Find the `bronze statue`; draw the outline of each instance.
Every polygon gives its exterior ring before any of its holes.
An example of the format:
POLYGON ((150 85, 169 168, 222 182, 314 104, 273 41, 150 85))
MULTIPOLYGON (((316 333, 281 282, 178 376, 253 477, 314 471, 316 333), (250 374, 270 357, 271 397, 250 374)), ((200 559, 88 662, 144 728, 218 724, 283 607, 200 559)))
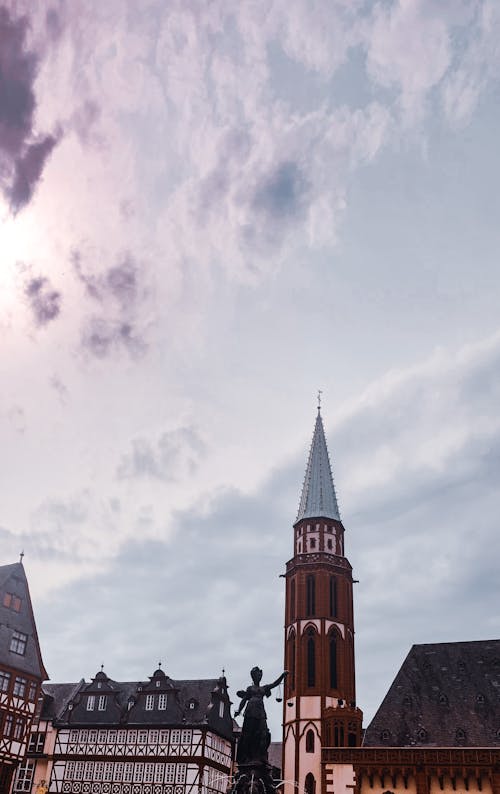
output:
POLYGON ((261 764, 268 765, 268 749, 270 742, 270 733, 268 729, 263 699, 270 696, 272 690, 282 682, 289 672, 285 670, 275 681, 270 684, 261 685, 262 671, 259 667, 254 667, 251 671, 252 684, 245 690, 238 691, 237 695, 242 699, 238 709, 235 713, 235 717, 239 715, 245 706, 244 718, 241 737, 238 744, 237 759, 239 767, 243 765, 256 765, 261 764))

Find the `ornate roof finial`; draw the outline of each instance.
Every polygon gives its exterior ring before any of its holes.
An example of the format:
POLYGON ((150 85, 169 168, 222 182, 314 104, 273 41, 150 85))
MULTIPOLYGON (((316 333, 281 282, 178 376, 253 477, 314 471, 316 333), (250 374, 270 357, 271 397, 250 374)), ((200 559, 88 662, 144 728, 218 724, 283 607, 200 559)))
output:
POLYGON ((104 665, 105 664, 101 664, 101 673, 103 671, 104 665))
POLYGON ((323 392, 320 388, 318 391, 317 399, 318 401, 317 407, 318 413, 320 413, 321 407, 321 396, 323 392))
POLYGON ((161 668, 162 664, 161 659, 158 663, 158 667, 161 668))
POLYGON ((23 563, 23 559, 25 555, 24 552, 24 550, 22 550, 20 554, 20 558, 19 562, 22 564, 23 563))

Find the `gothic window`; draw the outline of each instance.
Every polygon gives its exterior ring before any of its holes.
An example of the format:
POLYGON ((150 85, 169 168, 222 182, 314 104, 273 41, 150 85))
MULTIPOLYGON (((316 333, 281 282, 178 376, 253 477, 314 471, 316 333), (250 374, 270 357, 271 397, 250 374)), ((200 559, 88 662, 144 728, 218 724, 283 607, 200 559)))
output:
POLYGON ((146 697, 145 704, 145 710, 150 711, 154 709, 154 695, 149 693, 146 697))
POLYGON ((314 616, 315 612, 315 578, 313 574, 306 576, 306 615, 309 617, 314 616))
POLYGON ((10 651, 20 655, 24 655, 25 654, 28 636, 22 632, 14 631, 13 632, 10 644, 10 651))
POLYGON ((307 773, 305 780, 305 794, 315 794, 316 785, 314 775, 311 773, 307 773))
POLYGON ((14 682, 13 695, 19 697, 24 697, 25 693, 26 685, 27 682, 25 678, 20 677, 16 677, 14 682))
POLYGON ((4 692, 8 691, 10 680, 10 673, 2 671, 0 671, 0 692, 4 692))
POLYGON ((295 661, 296 653, 296 640, 295 633, 291 632, 293 633, 289 636, 288 645, 289 650, 288 657, 288 668, 290 672, 290 676, 289 683, 291 692, 295 690, 295 681, 296 659, 295 661))
POLYGON ((309 753, 314 753, 315 745, 315 740, 314 733, 312 729, 309 729, 306 734, 306 752, 309 753))
POLYGON ((107 696, 105 695, 100 695, 98 699, 98 710, 100 711, 104 711, 106 710, 107 696))
POLYGON ((332 550, 332 541, 333 540, 329 539, 327 541, 327 548, 328 550, 332 550))
POLYGON ((307 687, 314 687, 316 683, 316 635, 314 629, 310 628, 307 631, 307 687))
POLYGON ((310 540, 310 547, 311 549, 315 549, 316 547, 316 540, 313 536, 310 540))
POLYGON ((95 706, 95 696, 93 695, 88 695, 87 699, 86 710, 89 711, 93 711, 95 706))
POLYGON ((329 683, 331 689, 338 689, 338 660, 337 635, 333 631, 329 636, 329 683))
POLYGON ((292 579, 290 587, 290 617, 292 621, 295 619, 295 595, 296 597, 295 579, 292 579))
POLYGON ((337 617, 337 580, 335 576, 331 576, 329 582, 329 587, 330 617, 337 617))

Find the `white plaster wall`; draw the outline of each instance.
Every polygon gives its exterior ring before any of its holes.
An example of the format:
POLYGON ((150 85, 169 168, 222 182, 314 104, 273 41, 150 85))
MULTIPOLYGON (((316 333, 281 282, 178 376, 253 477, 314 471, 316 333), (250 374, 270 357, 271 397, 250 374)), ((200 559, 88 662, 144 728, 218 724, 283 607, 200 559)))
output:
MULTIPOLYGON (((349 764, 327 764, 325 769, 326 773, 326 790, 327 794, 352 794, 355 783, 354 770, 353 766, 349 764)), ((316 794, 324 794, 318 790, 318 785, 316 789, 316 794)))

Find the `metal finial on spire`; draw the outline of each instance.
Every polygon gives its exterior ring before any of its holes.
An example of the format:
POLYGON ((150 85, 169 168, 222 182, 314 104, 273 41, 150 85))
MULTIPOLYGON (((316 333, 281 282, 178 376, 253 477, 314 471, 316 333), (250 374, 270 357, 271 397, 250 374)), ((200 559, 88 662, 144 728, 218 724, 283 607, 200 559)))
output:
POLYGON ((104 668, 104 664, 101 664, 101 672, 102 672, 104 668))
POLYGON ((318 392, 317 398, 318 402, 317 406, 318 412, 319 414, 321 407, 321 397, 322 393, 323 393, 321 389, 319 389, 318 392))
POLYGON ((161 660, 158 662, 158 666, 160 669, 162 664, 161 660))
POLYGON ((19 562, 22 564, 23 563, 23 559, 25 555, 24 550, 22 550, 20 554, 20 558, 19 562))

